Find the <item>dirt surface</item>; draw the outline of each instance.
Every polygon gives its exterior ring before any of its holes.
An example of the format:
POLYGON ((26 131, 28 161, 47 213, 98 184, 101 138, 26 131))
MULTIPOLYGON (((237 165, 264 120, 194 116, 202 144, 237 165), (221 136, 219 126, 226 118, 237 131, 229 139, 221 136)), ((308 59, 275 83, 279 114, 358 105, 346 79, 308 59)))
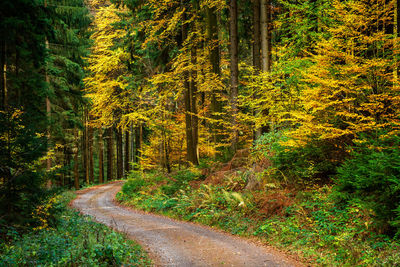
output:
POLYGON ((138 242, 147 249, 157 266, 247 266, 251 267, 266 266, 296 266, 299 265, 266 248, 245 240, 216 231, 210 228, 184 222, 177 221, 161 216, 148 214, 119 206, 114 202, 115 194, 121 189, 122 181, 97 187, 78 193, 78 197, 72 202, 72 206, 78 209, 84 214, 90 215, 98 221, 125 233, 131 238, 138 242))

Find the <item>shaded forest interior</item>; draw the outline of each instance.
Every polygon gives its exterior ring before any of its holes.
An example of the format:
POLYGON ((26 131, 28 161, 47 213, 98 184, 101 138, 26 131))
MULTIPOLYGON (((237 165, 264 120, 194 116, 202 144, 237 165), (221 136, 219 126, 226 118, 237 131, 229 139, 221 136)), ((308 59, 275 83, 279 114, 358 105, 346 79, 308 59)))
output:
POLYGON ((365 218, 371 221, 366 230, 397 239, 400 235, 400 148, 399 23, 400 13, 399 0, 172 0, 168 1, 106 0, 1 0, 0 7, 0 225, 0 238, 6 239, 8 229, 26 229, 38 223, 32 216, 38 206, 49 194, 62 188, 78 188, 156 171, 172 178, 178 171, 196 169, 200 171, 198 184, 211 181, 214 173, 235 169, 235 175, 243 177, 245 186, 237 191, 266 192, 272 188, 302 193, 327 186, 332 190, 337 207, 355 207, 366 212, 365 218))

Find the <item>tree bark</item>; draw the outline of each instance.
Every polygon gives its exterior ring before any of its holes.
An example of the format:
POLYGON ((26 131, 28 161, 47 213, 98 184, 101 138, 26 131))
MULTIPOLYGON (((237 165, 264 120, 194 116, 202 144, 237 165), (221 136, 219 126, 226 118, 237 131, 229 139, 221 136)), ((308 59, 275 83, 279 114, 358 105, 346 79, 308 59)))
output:
POLYGON ((142 134, 142 125, 140 122, 135 128, 135 154, 134 159, 135 167, 136 171, 139 167, 140 163, 141 152, 142 134))
POLYGON ((0 61, 1 67, 0 84, 1 104, 1 110, 6 110, 6 68, 7 70, 6 63, 6 46, 5 39, 2 38, 0 48, 0 61))
MULTIPOLYGON (((261 69, 261 39, 260 18, 260 0, 253 0, 253 36, 254 40, 253 47, 253 65, 255 70, 255 74, 258 74, 261 69)), ((257 140, 262 134, 262 128, 258 128, 254 130, 254 140, 257 140)), ((261 96, 255 94, 253 98, 257 99, 261 96)), ((254 112, 254 116, 258 117, 258 112, 254 112)))
POLYGON ((122 179, 123 177, 123 152, 122 131, 119 129, 117 129, 116 132, 116 139, 117 161, 117 179, 122 179))
POLYGON ((261 35, 261 39, 262 61, 262 70, 265 72, 269 72, 271 69, 271 4, 270 0, 261 0, 261 35))
POLYGON ((87 183, 85 184, 89 184, 89 166, 88 158, 89 160, 88 151, 88 138, 87 119, 87 110, 85 106, 84 110, 83 119, 83 125, 84 125, 82 138, 82 142, 83 160, 84 180, 87 183))
MULTIPOLYGON (((399 26, 400 18, 400 0, 395 0, 394 3, 395 7, 394 5, 394 34, 396 38, 398 38, 400 37, 400 24, 399 26)), ((394 82, 395 86, 399 86, 398 81, 399 83, 399 64, 398 60, 396 60, 394 66, 394 82)), ((395 53, 398 53, 399 48, 398 39, 396 39, 394 42, 394 47, 395 53)))
POLYGON ((125 175, 127 175, 129 173, 130 169, 130 132, 131 131, 127 130, 125 132, 125 175))
MULTIPOLYGON (((47 123, 48 123, 47 130, 47 150, 49 153, 51 134, 50 124, 51 116, 51 105, 48 95, 46 98, 46 105, 47 123)), ((48 154, 48 156, 46 162, 46 167, 47 171, 50 171, 52 163, 51 158, 48 154)), ((46 82, 50 87, 50 80, 47 71, 46 72, 46 77, 45 75, 46 82)), ((47 183, 47 187, 50 188, 52 187, 52 182, 50 179, 47 183)), ((47 39, 46 40, 45 45, 46 43, 46 49, 49 49, 49 43, 47 39)), ((7 90, 5 90, 6 92, 6 99, 7 97, 7 90)))
MULTIPOLYGON (((199 138, 198 130, 199 128, 198 124, 199 124, 197 108, 197 86, 196 82, 197 74, 197 70, 192 70, 190 74, 191 75, 190 88, 189 96, 190 100, 191 118, 191 125, 192 123, 191 132, 193 149, 192 151, 193 155, 192 158, 192 162, 194 165, 198 165, 199 163, 198 138, 199 138)), ((197 49, 196 47, 192 47, 191 52, 191 64, 194 66, 198 65, 197 64, 197 49)))
POLYGON ((93 127, 89 126, 88 127, 88 154, 89 160, 88 158, 89 168, 89 181, 92 183, 94 183, 94 170, 93 151, 93 127))
POLYGON ((109 181, 113 180, 113 153, 113 128, 111 127, 107 129, 107 181, 109 181))
MULTIPOLYGON (((271 0, 261 0, 260 10, 261 38, 261 66, 263 72, 270 72, 272 63, 271 52, 271 0)), ((270 126, 266 125, 257 130, 256 136, 260 136, 265 133, 269 131, 269 127, 270 126)), ((267 110, 262 110, 263 115, 267 115, 269 111, 267 110)))
POLYGON ((79 188, 79 157, 78 159, 79 151, 79 137, 78 130, 76 129, 74 129, 75 144, 74 159, 74 186, 77 191, 79 188))
MULTIPOLYGON (((210 55, 209 59, 212 66, 212 72, 215 73, 219 78, 221 73, 220 66, 220 50, 219 39, 218 35, 219 31, 217 16, 215 7, 207 7, 207 37, 210 49, 210 55)), ((222 113, 222 104, 219 98, 219 94, 222 93, 217 90, 213 90, 211 93, 211 110, 213 119, 220 121, 221 117, 220 115, 215 115, 215 113, 222 113)), ((212 129, 211 130, 214 134, 214 142, 217 143, 221 142, 223 138, 222 131, 222 127, 219 121, 218 123, 211 124, 212 129)))
POLYGON ((233 136, 231 145, 231 149, 234 154, 237 150, 238 140, 239 139, 237 126, 238 126, 237 120, 238 106, 237 97, 238 99, 238 78, 239 74, 238 63, 238 23, 237 19, 238 14, 237 5, 237 0, 230 0, 230 62, 230 68, 231 98, 232 120, 233 132, 233 136))
POLYGON ((253 0, 253 39, 254 37, 253 44, 253 65, 256 71, 259 71, 261 68, 261 51, 260 53, 261 47, 261 38, 260 33, 261 35, 260 28, 260 0, 253 0))
POLYGON ((104 155, 103 150, 104 150, 103 145, 103 130, 101 127, 99 130, 98 144, 99 162, 99 183, 104 183, 104 167, 103 160, 104 162, 103 155, 104 155))
MULTIPOLYGON (((185 119, 186 146, 187 161, 191 162, 192 164, 196 165, 198 164, 196 143, 195 136, 195 128, 193 118, 194 117, 192 113, 194 109, 192 104, 196 101, 193 98, 193 92, 194 82, 193 71, 189 72, 190 71, 185 71, 184 76, 184 85, 185 89, 184 94, 185 119)), ((187 24, 182 24, 182 46, 188 36, 187 24)), ((193 47, 191 53, 191 61, 193 62, 193 47)), ((187 20, 186 19, 186 13, 183 14, 183 21, 187 20)), ((166 147, 164 151, 167 151, 166 147)), ((183 1, 180 2, 183 4, 183 1)))

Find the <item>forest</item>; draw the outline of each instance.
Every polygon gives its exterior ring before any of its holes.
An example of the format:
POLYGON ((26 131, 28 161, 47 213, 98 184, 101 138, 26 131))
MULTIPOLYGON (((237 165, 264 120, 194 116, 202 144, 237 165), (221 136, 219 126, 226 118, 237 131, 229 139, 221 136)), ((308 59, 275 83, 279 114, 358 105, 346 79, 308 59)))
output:
POLYGON ((1 0, 0 8, 0 266, 38 265, 43 266, 151 266, 151 255, 124 235, 73 211, 69 204, 81 191, 96 185, 124 180, 121 191, 116 194, 116 202, 136 209, 213 227, 243 238, 253 238, 276 249, 305 266, 399 266, 400 260, 400 0, 61 0, 1 0))

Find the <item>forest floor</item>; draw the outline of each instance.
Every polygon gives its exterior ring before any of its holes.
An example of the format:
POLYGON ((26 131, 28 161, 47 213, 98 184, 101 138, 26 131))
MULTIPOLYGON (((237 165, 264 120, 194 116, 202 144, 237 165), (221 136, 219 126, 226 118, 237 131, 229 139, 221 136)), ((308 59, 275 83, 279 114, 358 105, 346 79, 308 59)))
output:
POLYGON ((120 206, 115 201, 115 195, 121 188, 123 181, 102 186, 98 186, 78 192, 78 197, 72 202, 72 206, 78 209, 84 214, 92 216, 96 220, 124 233, 147 249, 157 266, 283 266, 301 266, 301 264, 287 257, 280 252, 247 239, 236 237, 211 228, 191 223, 178 221, 162 216, 147 213, 120 206))

